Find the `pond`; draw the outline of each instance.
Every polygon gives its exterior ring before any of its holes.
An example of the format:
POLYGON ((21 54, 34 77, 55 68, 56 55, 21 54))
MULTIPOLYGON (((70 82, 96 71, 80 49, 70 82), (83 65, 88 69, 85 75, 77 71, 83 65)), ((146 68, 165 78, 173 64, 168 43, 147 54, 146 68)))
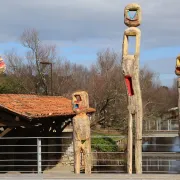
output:
POLYGON ((146 140, 143 144, 143 171, 149 173, 180 173, 180 137, 162 138, 158 137, 160 138, 153 137, 153 138, 146 139, 146 140))

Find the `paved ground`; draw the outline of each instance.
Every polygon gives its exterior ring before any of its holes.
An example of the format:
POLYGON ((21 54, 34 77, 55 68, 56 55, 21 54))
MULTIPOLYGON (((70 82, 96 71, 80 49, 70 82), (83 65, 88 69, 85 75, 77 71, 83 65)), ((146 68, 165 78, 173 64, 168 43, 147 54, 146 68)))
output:
POLYGON ((0 179, 3 180, 3 179, 5 180, 9 179, 10 180, 21 180, 19 179, 26 180, 44 180, 42 179, 51 180, 57 179, 64 180, 71 180, 75 179, 88 180, 92 179, 97 180, 104 180, 108 179, 113 180, 180 180, 180 174, 178 175, 169 175, 171 174, 165 175, 146 174, 140 175, 136 175, 118 174, 94 174, 87 176, 89 175, 80 174, 82 175, 62 174, 43 174, 45 175, 31 174, 3 174, 5 175, 0 175, 0 179))

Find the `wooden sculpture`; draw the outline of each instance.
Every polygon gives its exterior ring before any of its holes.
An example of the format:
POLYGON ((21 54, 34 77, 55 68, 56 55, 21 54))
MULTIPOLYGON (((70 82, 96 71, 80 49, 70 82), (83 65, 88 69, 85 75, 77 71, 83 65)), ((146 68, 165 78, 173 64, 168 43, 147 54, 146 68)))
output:
POLYGON ((175 74, 178 76, 177 81, 178 96, 178 110, 179 112, 178 111, 179 117, 179 137, 180 135, 180 76, 179 78, 180 74, 180 55, 178 55, 176 59, 175 74))
POLYGON ((6 66, 2 58, 0 56, 0 74, 4 74, 6 69, 6 66))
POLYGON ((180 55, 178 55, 176 59, 176 61, 175 74, 178 76, 180 76, 180 55))
POLYGON ((125 7, 125 9, 124 13, 125 17, 124 22, 129 28, 126 29, 124 33, 122 51, 122 69, 124 77, 127 90, 128 102, 128 110, 129 114, 128 127, 128 145, 127 160, 127 164, 128 174, 132 174, 133 149, 133 121, 135 121, 135 155, 135 166, 137 175, 142 173, 142 117, 143 119, 142 101, 141 92, 139 78, 139 65, 140 45, 141 33, 140 29, 136 28, 139 26, 141 22, 141 9, 139 5, 137 4, 129 4, 129 5, 125 7), (128 54, 128 37, 131 36, 135 36, 136 40, 135 54, 133 55, 128 54), (127 16, 128 11, 137 11, 136 16, 133 20, 127 16))
POLYGON ((79 91, 72 94, 72 100, 73 110, 76 114, 76 115, 73 119, 73 126, 74 154, 74 161, 75 161, 74 165, 75 173, 78 174, 80 173, 81 151, 82 152, 84 157, 85 171, 86 174, 90 174, 91 172, 91 144, 90 123, 89 118, 86 113, 88 108, 89 108, 89 100, 87 92, 83 91, 79 91))

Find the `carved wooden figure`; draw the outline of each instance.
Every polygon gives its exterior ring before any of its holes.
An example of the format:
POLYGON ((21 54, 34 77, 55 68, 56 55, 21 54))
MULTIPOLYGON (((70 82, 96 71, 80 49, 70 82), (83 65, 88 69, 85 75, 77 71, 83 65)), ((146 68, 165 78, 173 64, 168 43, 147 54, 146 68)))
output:
MULTIPOLYGON (((178 111, 179 117, 179 137, 180 135, 180 77, 178 77, 177 82, 178 96, 178 110, 179 112, 178 111)), ((176 59, 175 74, 178 76, 180 76, 180 55, 178 55, 176 59)))
POLYGON ((2 58, 0 56, 0 74, 4 74, 6 69, 6 66, 2 58))
POLYGON ((180 55, 178 55, 176 59, 175 73, 177 76, 180 76, 180 55))
POLYGON ((141 31, 136 27, 139 26, 141 22, 141 9, 139 5, 137 4, 130 4, 125 7, 124 16, 124 23, 130 27, 126 29, 124 33, 122 51, 122 69, 127 89, 128 103, 129 118, 128 121, 128 145, 127 160, 127 164, 128 174, 132 174, 133 149, 133 119, 135 122, 135 157, 135 166, 137 175, 142 173, 142 117, 143 119, 142 101, 141 92, 139 78, 139 65, 140 45, 141 31), (128 54, 128 37, 131 36, 135 36, 136 39, 135 54, 133 55, 128 54), (136 11, 136 15, 134 19, 127 16, 129 11, 136 11))
POLYGON ((91 172, 91 142, 90 127, 90 123, 89 118, 86 113, 88 108, 89 108, 89 100, 87 92, 83 91, 79 91, 72 94, 72 100, 73 110, 76 114, 76 115, 73 119, 73 130, 74 150, 74 161, 75 161, 74 165, 75 173, 79 174, 80 172, 81 156, 81 152, 82 152, 84 157, 85 171, 86 174, 90 174, 91 172))
POLYGON ((178 77, 177 82, 178 96, 178 110, 179 124, 179 133, 178 133, 180 137, 180 77, 178 77))

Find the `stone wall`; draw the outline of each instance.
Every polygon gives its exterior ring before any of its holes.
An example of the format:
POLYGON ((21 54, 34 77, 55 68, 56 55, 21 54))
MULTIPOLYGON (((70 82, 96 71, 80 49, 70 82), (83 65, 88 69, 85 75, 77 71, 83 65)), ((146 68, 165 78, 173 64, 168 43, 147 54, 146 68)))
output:
POLYGON ((71 143, 71 144, 65 152, 60 161, 61 164, 67 166, 68 165, 73 166, 74 165, 74 161, 73 148, 73 143, 71 143))
MULTIPOLYGON (((73 172, 74 166, 74 160, 73 149, 73 145, 72 132, 65 132, 60 135, 61 139, 60 142, 61 146, 53 147, 49 146, 48 151, 51 152, 52 152, 53 149, 56 149, 56 152, 58 153, 57 149, 60 152, 62 152, 61 157, 60 155, 58 160, 57 158, 57 162, 52 166, 47 167, 44 171, 44 173, 48 172, 52 172, 56 171, 61 172, 73 172)), ((50 153, 48 159, 51 159, 51 155, 50 153)))

